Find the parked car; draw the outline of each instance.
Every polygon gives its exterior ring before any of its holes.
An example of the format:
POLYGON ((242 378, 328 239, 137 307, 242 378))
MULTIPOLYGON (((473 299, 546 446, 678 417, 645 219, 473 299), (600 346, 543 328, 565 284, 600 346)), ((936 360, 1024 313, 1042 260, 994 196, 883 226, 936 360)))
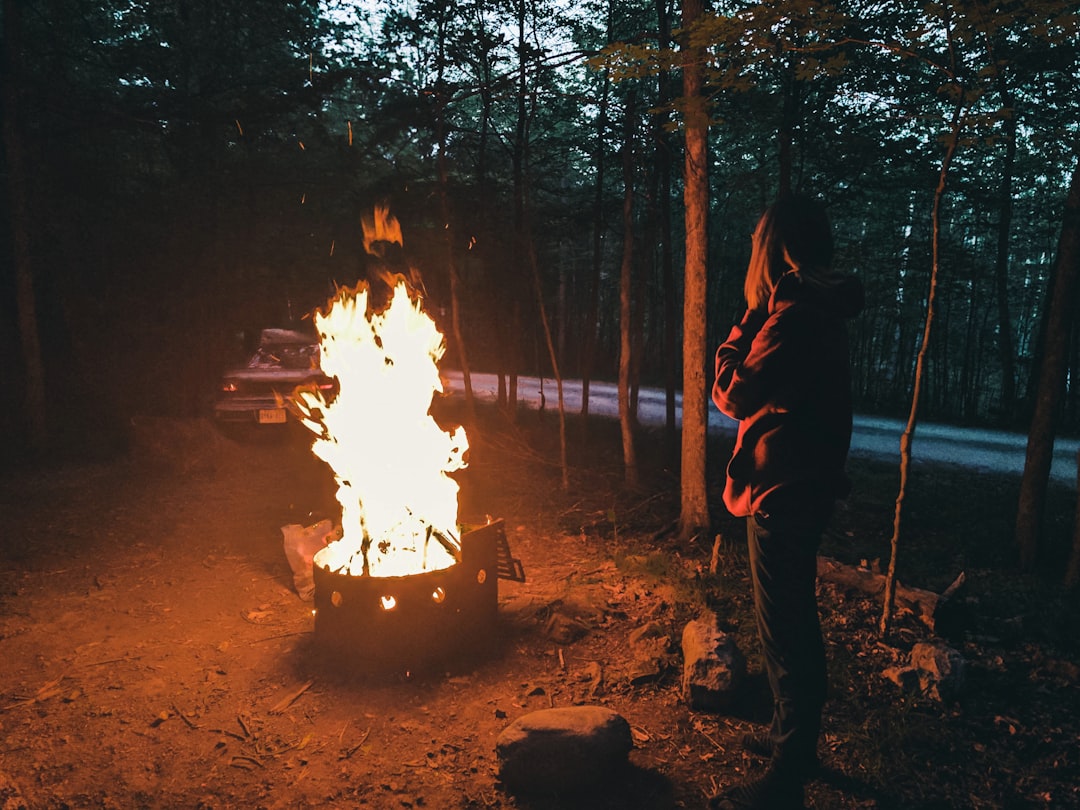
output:
POLYGON ((326 397, 332 396, 334 381, 322 373, 320 366, 320 351, 316 334, 294 330, 273 328, 261 330, 258 348, 244 367, 227 370, 223 375, 214 408, 216 422, 223 427, 249 425, 282 425, 294 418, 285 403, 286 398, 299 386, 315 385, 323 391, 326 397))

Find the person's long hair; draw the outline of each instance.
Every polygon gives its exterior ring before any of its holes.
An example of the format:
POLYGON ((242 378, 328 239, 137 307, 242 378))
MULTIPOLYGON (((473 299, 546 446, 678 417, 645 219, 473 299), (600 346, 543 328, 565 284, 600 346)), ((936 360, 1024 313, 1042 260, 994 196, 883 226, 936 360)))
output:
POLYGON ((793 269, 810 282, 827 283, 832 273, 833 241, 830 222, 824 207, 820 202, 804 196, 790 196, 777 201, 765 211, 759 220, 752 237, 752 251, 744 285, 744 293, 750 310, 765 308, 780 278, 793 269))

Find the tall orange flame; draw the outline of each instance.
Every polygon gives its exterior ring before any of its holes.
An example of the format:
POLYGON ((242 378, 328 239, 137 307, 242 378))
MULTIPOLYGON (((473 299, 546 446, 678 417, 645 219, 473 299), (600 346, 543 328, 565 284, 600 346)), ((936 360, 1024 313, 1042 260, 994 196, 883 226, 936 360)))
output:
POLYGON ((388 207, 384 205, 379 205, 375 207, 373 216, 364 216, 361 221, 364 238, 364 250, 370 254, 382 256, 382 249, 376 244, 382 242, 400 245, 404 245, 399 221, 389 213, 388 207))

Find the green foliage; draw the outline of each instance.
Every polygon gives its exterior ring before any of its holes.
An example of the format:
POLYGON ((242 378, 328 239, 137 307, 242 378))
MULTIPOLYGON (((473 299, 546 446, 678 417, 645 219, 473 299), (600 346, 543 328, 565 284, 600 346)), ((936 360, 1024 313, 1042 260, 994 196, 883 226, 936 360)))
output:
MULTIPOLYGON (((471 1, 382 4, 380 14, 351 3, 290 3, 37 0, 26 5, 23 50, 35 64, 23 89, 23 132, 35 170, 31 202, 37 274, 58 318, 44 320, 52 364, 100 350, 88 336, 108 323, 106 346, 118 382, 142 379, 157 359, 136 349, 140 335, 179 335, 168 360, 191 368, 190 375, 159 375, 161 409, 176 401, 175 389, 211 383, 233 334, 302 315, 338 283, 352 283, 367 272, 358 220, 377 200, 388 200, 405 227, 407 247, 423 273, 433 309, 448 305, 441 239, 448 225, 459 261, 465 337, 477 369, 547 373, 532 294, 515 296, 526 262, 515 239, 517 194, 529 200, 545 299, 560 337, 563 373, 579 373, 594 255, 600 278, 597 377, 614 376, 621 181, 616 159, 624 147, 634 156, 637 297, 645 336, 642 381, 658 381, 673 360, 663 347, 664 295, 656 197, 660 155, 671 159, 672 262, 678 276, 682 247, 679 125, 692 113, 710 116, 710 343, 720 340, 738 309, 752 222, 778 191, 781 139, 789 145, 792 185, 826 198, 834 219, 841 268, 861 275, 870 294, 868 309, 852 327, 860 408, 889 412, 905 399, 928 271, 928 205, 949 114, 959 101, 967 114, 946 211, 943 347, 931 360, 928 417, 985 421, 994 418, 1001 376, 994 335, 1004 327, 1014 331, 1021 391, 1034 365, 1042 293, 1053 260, 1065 182, 1077 158, 1078 10, 1066 0, 1014 0, 1005 4, 865 2, 718 3, 695 27, 679 30, 677 8, 668 6, 671 40, 662 35, 653 2, 595 2, 578 10, 544 0, 534 4, 471 1), (993 268, 1009 122, 1017 123, 1008 286, 1011 325, 996 322, 993 268), (444 114, 452 223, 442 222, 435 192, 438 114, 444 114), (692 56, 705 67, 707 105, 695 108, 681 99, 681 64, 692 56), (638 118, 622 127, 631 87, 640 100, 638 118), (514 175, 520 138, 528 147, 528 164, 514 175)), ((1075 385, 1064 418, 1080 422, 1075 385)), ((63 375, 75 387, 86 374, 63 375)))
POLYGON ((653 45, 622 42, 614 42, 604 46, 597 55, 587 59, 585 63, 594 70, 606 70, 615 82, 659 76, 664 70, 670 70, 674 63, 675 51, 662 51, 653 45))

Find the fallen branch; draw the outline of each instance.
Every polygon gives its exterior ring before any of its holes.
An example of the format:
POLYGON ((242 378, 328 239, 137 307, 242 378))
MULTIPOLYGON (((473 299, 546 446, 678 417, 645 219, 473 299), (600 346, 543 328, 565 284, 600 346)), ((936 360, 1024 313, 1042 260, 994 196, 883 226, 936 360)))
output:
POLYGON ((304 635, 310 631, 294 631, 292 632, 288 632, 277 634, 259 639, 257 639, 249 643, 248 646, 252 646, 269 641, 295 636, 304 635))
POLYGON ((250 738, 241 734, 225 729, 216 728, 208 730, 212 733, 227 736, 242 741, 246 741, 250 738))
MULTIPOLYGON (((896 580, 895 587, 895 603, 898 607, 911 611, 933 632, 942 608, 965 582, 965 575, 962 571, 945 591, 940 594, 928 590, 906 586, 896 580)), ((886 576, 870 568, 847 565, 831 558, 819 556, 817 560, 817 572, 819 578, 877 597, 884 597, 886 576)))
POLYGON ((123 656, 115 658, 81 664, 80 666, 86 668, 101 666, 116 663, 136 661, 141 660, 142 656, 140 654, 135 656, 123 656))
POLYGON ((49 699, 58 695, 62 694, 64 690, 61 686, 62 681, 68 676, 64 675, 48 682, 38 689, 36 693, 31 697, 20 699, 13 703, 0 707, 0 711, 8 711, 12 709, 44 702, 49 699))
POLYGON ((288 694, 270 709, 270 714, 279 714, 285 711, 290 706, 305 692, 313 685, 314 680, 309 680, 288 694))
POLYGON ((363 734, 359 741, 355 745, 344 751, 339 756, 339 761, 349 759, 365 744, 370 734, 370 728, 363 733, 363 734))

